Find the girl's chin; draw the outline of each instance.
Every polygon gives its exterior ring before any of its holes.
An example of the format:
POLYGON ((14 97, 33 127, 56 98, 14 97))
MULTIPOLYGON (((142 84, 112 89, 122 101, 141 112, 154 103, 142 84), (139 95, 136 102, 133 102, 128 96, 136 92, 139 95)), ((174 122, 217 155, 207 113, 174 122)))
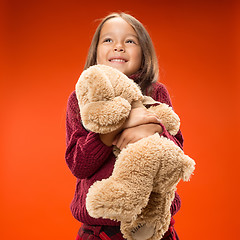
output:
POLYGON ((117 63, 115 62, 113 63, 110 62, 108 63, 103 64, 114 68, 118 70, 124 74, 128 76, 132 75, 134 73, 129 72, 126 68, 126 67, 122 65, 125 63, 117 63))
POLYGON ((123 66, 119 64, 120 65, 116 64, 110 64, 109 66, 113 67, 114 68, 115 68, 121 72, 126 75, 128 75, 128 71, 123 67, 125 66, 123 66))

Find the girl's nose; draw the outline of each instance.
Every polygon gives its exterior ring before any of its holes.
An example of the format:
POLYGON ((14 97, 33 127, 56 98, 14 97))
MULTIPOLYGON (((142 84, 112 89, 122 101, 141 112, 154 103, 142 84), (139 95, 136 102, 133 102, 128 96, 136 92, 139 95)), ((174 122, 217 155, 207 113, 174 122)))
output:
POLYGON ((114 51, 117 52, 125 52, 124 47, 122 45, 118 45, 114 47, 114 51))

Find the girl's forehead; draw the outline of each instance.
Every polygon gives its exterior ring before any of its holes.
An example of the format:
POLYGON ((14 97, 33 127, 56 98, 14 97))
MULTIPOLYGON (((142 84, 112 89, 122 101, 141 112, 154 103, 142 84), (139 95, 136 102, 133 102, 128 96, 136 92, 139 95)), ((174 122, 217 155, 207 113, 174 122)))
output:
POLYGON ((131 34, 137 36, 137 35, 133 27, 126 21, 120 17, 116 17, 109 19, 104 23, 100 32, 100 35, 103 35, 107 33, 121 34, 125 33, 127 34, 131 34))

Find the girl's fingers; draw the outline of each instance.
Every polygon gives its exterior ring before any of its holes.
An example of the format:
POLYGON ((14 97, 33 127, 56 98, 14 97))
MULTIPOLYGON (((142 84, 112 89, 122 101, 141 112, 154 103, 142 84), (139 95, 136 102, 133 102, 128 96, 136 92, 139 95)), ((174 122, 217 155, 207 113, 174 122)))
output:
POLYGON ((121 149, 121 146, 123 142, 123 138, 121 134, 119 138, 116 142, 116 146, 120 149, 121 149))
POLYGON ((123 132, 123 133, 119 135, 118 139, 116 141, 116 145, 121 151, 125 146, 126 148, 127 144, 131 141, 132 135, 131 137, 128 133, 127 135, 127 132, 123 132))
POLYGON ((123 150, 129 143, 133 143, 137 141, 133 138, 131 139, 125 138, 122 143, 120 147, 120 150, 123 150))
POLYGON ((113 142, 111 143, 114 145, 116 145, 119 139, 120 135, 118 134, 115 138, 113 142))
POLYGON ((144 123, 142 124, 153 123, 161 123, 161 120, 155 116, 149 116, 145 118, 144 119, 144 123))

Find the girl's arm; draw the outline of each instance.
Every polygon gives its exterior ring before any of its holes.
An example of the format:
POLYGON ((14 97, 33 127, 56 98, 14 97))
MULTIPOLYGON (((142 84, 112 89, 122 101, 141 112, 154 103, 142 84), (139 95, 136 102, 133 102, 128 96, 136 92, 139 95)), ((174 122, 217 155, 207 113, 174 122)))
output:
POLYGON ((70 96, 68 100, 66 118, 66 144, 67 146, 66 150, 65 157, 67 164, 74 176, 80 179, 83 179, 89 177, 96 172, 109 156, 112 152, 112 148, 105 145, 101 140, 98 134, 92 132, 88 132, 82 125, 79 111, 78 102, 74 91, 70 96))
MULTIPOLYGON (((165 103, 172 107, 172 103, 170 97, 170 96, 166 88, 163 84, 160 84, 156 83, 157 86, 156 87, 155 96, 153 96, 155 100, 160 102, 165 103)), ((166 130, 167 129, 164 129, 162 135, 170 139, 181 148, 183 148, 183 138, 182 134, 180 130, 179 131, 175 136, 170 135, 166 130)), ((180 210, 181 206, 181 199, 177 192, 175 192, 175 197, 171 205, 170 212, 171 210, 171 215, 173 216, 180 210)))
MULTIPOLYGON (((183 139, 180 129, 176 136, 172 136, 161 123, 157 122, 156 121, 155 124, 146 124, 147 120, 144 124, 144 121, 141 126, 136 126, 125 129, 122 133, 117 135, 113 143, 115 145, 122 150, 125 147, 130 143, 133 143, 145 137, 147 137, 157 132, 162 136, 166 137, 170 139, 181 148, 183 147, 183 139)), ((155 90, 153 94, 153 98, 157 101, 168 104, 168 105, 172 107, 172 105, 170 97, 168 92, 164 85, 162 84, 157 83, 155 87, 155 90)), ((134 110, 139 111, 137 107, 130 112, 134 110)), ((149 123, 154 123, 154 122, 147 122, 149 123)), ((138 116, 136 119, 139 120, 138 116)), ((132 116, 135 117, 137 116, 132 116)))
MULTIPOLYGON (((156 85, 156 87, 153 98, 157 101, 168 104, 171 108, 172 107, 172 103, 170 97, 170 96, 166 88, 163 84, 155 83, 156 85)), ((174 142, 181 148, 183 148, 183 144, 184 140, 182 135, 181 130, 174 136, 170 135, 165 129, 164 137, 165 136, 170 139, 174 142)))
POLYGON ((113 145, 115 145, 121 150, 127 146, 128 144, 133 143, 144 138, 152 135, 158 132, 158 133, 162 133, 163 129, 161 124, 147 123, 149 124, 143 124, 138 126, 125 129, 121 134, 117 135, 113 142, 113 145))
POLYGON ((181 206, 181 199, 177 192, 175 192, 175 197, 171 205, 170 211, 172 216, 173 216, 180 210, 181 206))
MULTIPOLYGON (((147 111, 147 109, 143 107, 139 107, 137 108, 133 108, 130 113, 128 118, 126 121, 120 128, 113 132, 106 134, 100 134, 100 138, 105 145, 109 146, 116 145, 116 141, 120 138, 120 135, 122 136, 121 138, 123 138, 126 134, 126 136, 133 137, 132 133, 136 132, 136 131, 140 132, 140 134, 135 141, 139 140, 144 137, 146 137, 155 133, 156 132, 161 132, 162 130, 161 126, 159 125, 160 121, 154 113, 147 111), (123 131, 125 132, 122 134, 118 134, 122 132, 123 131), (129 131, 124 131, 126 128, 129 131), (142 127, 146 125, 146 128, 142 127), (137 127, 137 130, 135 130, 135 127, 137 127), (158 123, 156 124, 153 123, 158 123)), ((129 143, 131 143, 133 139, 128 139, 128 143, 124 143, 124 146, 129 143)), ((117 145, 121 150, 122 148, 117 145)))

